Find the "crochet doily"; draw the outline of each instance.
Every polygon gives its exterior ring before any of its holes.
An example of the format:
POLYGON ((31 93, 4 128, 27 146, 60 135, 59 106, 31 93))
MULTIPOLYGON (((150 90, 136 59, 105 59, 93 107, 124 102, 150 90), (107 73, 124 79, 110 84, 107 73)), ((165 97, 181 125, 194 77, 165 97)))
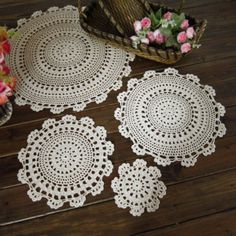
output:
POLYGON ((181 161, 182 166, 193 166, 196 162, 199 154, 208 155, 215 151, 215 139, 224 135, 226 131, 225 125, 221 123, 220 118, 224 115, 225 111, 224 107, 214 99, 215 93, 214 89, 207 85, 201 85, 197 76, 191 74, 183 75, 179 74, 177 70, 169 68, 160 74, 154 71, 147 71, 142 79, 131 79, 128 83, 128 91, 119 94, 118 99, 121 107, 116 110, 115 115, 116 119, 120 121, 119 131, 124 137, 129 138, 133 141, 132 149, 136 154, 141 155, 147 154, 152 155, 157 163, 164 166, 170 164, 175 161, 181 161))
POLYGON ((29 184, 28 196, 34 201, 39 201, 43 197, 47 199, 47 204, 52 208, 56 209, 62 206, 65 202, 69 202, 70 206, 77 207, 82 206, 86 199, 86 195, 90 193, 94 196, 101 193, 103 189, 103 177, 111 174, 113 166, 110 160, 108 160, 108 155, 112 155, 114 147, 110 141, 106 141, 106 131, 104 127, 99 126, 95 127, 92 119, 87 117, 82 118, 78 121, 75 116, 68 115, 57 121, 54 119, 49 119, 44 122, 41 130, 34 130, 28 137, 28 145, 20 151, 18 157, 24 168, 18 171, 18 179, 24 184, 29 184))
POLYGON ((159 198, 162 198, 166 193, 166 187, 163 182, 158 180, 161 176, 160 170, 156 167, 146 167, 146 161, 139 159, 135 160, 132 167, 127 163, 121 165, 118 170, 119 178, 114 178, 111 186, 113 190, 117 194, 114 198, 116 203, 118 207, 123 208, 130 207, 130 213, 134 216, 139 216, 144 213, 145 207, 148 212, 152 212, 156 211, 159 207, 160 202, 159 198))
POLYGON ((29 104, 34 111, 39 111, 45 108, 49 108, 54 113, 59 113, 68 108, 73 108, 74 111, 80 111, 84 109, 87 104, 93 102, 100 103, 107 99, 107 95, 110 91, 119 89, 122 85, 122 77, 130 75, 131 69, 128 62, 134 59, 134 55, 112 47, 87 34, 80 26, 78 9, 72 6, 68 6, 63 8, 53 7, 45 12, 40 11, 36 12, 28 19, 22 19, 18 21, 18 28, 10 30, 17 33, 11 40, 12 48, 12 52, 9 59, 9 63, 12 70, 12 74, 18 78, 18 82, 16 88, 16 102, 19 106, 29 104))

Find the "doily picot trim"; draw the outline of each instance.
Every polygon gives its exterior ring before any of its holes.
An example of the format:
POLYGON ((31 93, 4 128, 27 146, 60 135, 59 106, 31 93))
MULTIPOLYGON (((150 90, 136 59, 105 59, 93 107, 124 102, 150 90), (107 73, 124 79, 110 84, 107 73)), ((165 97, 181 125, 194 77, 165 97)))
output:
POLYGON ((62 207, 64 203, 68 202, 71 207, 80 207, 85 203, 87 194, 92 194, 92 196, 100 194, 104 189, 103 177, 112 174, 113 166, 112 162, 107 157, 112 155, 114 151, 114 146, 112 142, 106 140, 107 137, 105 128, 101 126, 94 126, 94 121, 88 117, 84 117, 79 120, 78 121, 74 115, 65 115, 61 120, 49 119, 44 122, 41 130, 35 130, 30 133, 27 140, 28 144, 26 148, 22 148, 18 155, 18 159, 24 167, 18 171, 17 177, 20 182, 29 186, 29 190, 27 192, 28 196, 34 201, 39 201, 43 198, 47 198, 47 203, 50 208, 55 209, 62 207), (35 163, 32 166, 32 161, 37 157, 32 154, 41 148, 36 145, 44 143, 42 137, 44 132, 47 132, 60 124, 73 124, 73 127, 77 127, 86 129, 93 129, 95 140, 100 140, 100 143, 95 142, 94 150, 101 149, 103 156, 100 157, 94 155, 95 162, 89 171, 89 173, 93 173, 80 182, 88 180, 92 183, 87 186, 85 182, 84 185, 71 185, 65 186, 61 185, 61 187, 58 185, 53 186, 53 183, 41 176, 38 178, 33 170, 35 163), (55 189, 60 188, 55 194, 52 189, 55 189), (71 189, 71 193, 63 188, 71 189), (47 193, 46 186, 50 187, 47 193), (42 190, 41 186, 45 186, 42 190), (100 158, 99 162, 96 161, 100 158), (99 169, 100 166, 103 169, 99 169))
MULTIPOLYGON (((89 103, 94 102, 97 104, 99 104, 103 102, 107 99, 108 95, 112 90, 116 91, 120 89, 122 86, 122 78, 125 77, 129 76, 132 70, 130 65, 128 63, 134 61, 135 57, 135 54, 127 53, 126 52, 126 56, 124 66, 120 74, 117 78, 117 81, 111 86, 107 89, 105 90, 94 98, 81 102, 70 104, 57 105, 49 104, 35 103, 23 97, 18 93, 16 91, 15 96, 15 100, 16 104, 20 106, 29 105, 33 111, 39 112, 46 108, 46 109, 50 109, 50 111, 54 114, 59 114, 68 109, 72 108, 74 112, 79 112, 84 110, 89 103)), ((28 22, 34 19, 49 13, 61 11, 73 11, 78 12, 78 8, 74 6, 70 5, 64 7, 60 8, 55 6, 56 7, 52 7, 45 11, 37 11, 32 14, 29 18, 23 18, 18 20, 17 22, 17 26, 18 27, 9 29, 9 32, 15 33, 16 32, 23 26, 28 22)), ((108 47, 112 47, 107 44, 106 45, 108 47)), ((9 57, 7 57, 7 60, 9 60, 9 57)))
POLYGON ((183 75, 179 73, 176 69, 172 68, 168 68, 161 72, 157 72, 153 70, 147 71, 144 74, 143 78, 139 79, 133 78, 128 81, 127 91, 120 93, 117 98, 120 105, 120 107, 116 109, 114 115, 117 120, 121 123, 118 128, 119 132, 126 138, 130 138, 133 142, 132 149, 137 155, 150 155, 154 156, 154 161, 159 165, 166 166, 170 164, 175 161, 181 161, 181 165, 187 167, 194 166, 197 161, 198 155, 202 154, 205 156, 209 155, 215 152, 215 141, 217 137, 223 137, 226 133, 226 129, 225 125, 221 122, 220 118, 224 116, 225 112, 225 107, 221 103, 217 103, 214 98, 216 95, 214 88, 208 85, 200 85, 200 79, 195 75, 189 74, 183 75), (135 138, 129 130, 125 114, 126 102, 129 96, 136 87, 141 83, 155 76, 161 76, 163 75, 173 75, 176 77, 183 77, 198 86, 208 94, 210 100, 215 108, 216 115, 215 126, 215 131, 212 136, 211 140, 207 143, 205 145, 202 149, 195 152, 187 157, 177 157, 169 156, 163 157, 154 154, 137 143, 135 138))
POLYGON ((118 170, 119 177, 115 177, 112 181, 111 187, 112 187, 114 193, 116 193, 115 197, 114 197, 116 205, 120 208, 124 209, 126 208, 130 208, 130 213, 134 216, 140 216, 144 213, 145 209, 149 212, 155 212, 159 207, 160 201, 159 199, 163 198, 166 194, 166 188, 165 184, 158 179, 162 176, 160 170, 156 167, 151 166, 147 168, 147 162, 141 159, 138 159, 133 162, 133 166, 128 163, 125 163, 120 166, 118 170))

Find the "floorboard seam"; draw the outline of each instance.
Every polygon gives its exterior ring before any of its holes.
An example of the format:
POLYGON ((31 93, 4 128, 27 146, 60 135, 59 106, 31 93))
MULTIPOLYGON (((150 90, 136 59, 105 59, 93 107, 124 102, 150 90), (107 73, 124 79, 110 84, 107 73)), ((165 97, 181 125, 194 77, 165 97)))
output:
MULTIPOLYGON (((34 219, 41 218, 50 215, 58 214, 60 213, 78 209, 79 208, 67 208, 65 209, 59 210, 42 214, 40 215, 30 217, 19 220, 7 222, 5 223, 1 223, 0 226, 5 226, 28 221, 34 219)), ((167 188, 168 186, 172 186, 196 180, 203 178, 209 177, 231 171, 236 170, 236 167, 225 170, 213 173, 210 174, 206 176, 206 175, 201 176, 193 178, 191 178, 187 180, 174 183, 172 183, 166 184, 167 188)), ((89 203, 84 205, 83 207, 92 206, 100 204, 107 203, 113 201, 113 196, 112 198, 104 199, 94 202, 89 203)), ((168 189, 167 190, 168 192, 168 189)))
POLYGON ((216 212, 211 214, 211 213, 199 216, 189 219, 182 221, 174 223, 176 224, 163 225, 163 226, 148 230, 143 231, 130 235, 131 236, 135 236, 142 235, 146 233, 157 231, 158 234, 158 230, 160 230, 176 226, 177 225, 185 224, 189 222, 192 222, 196 220, 205 218, 211 216, 215 215, 219 215, 223 213, 229 213, 236 210, 236 207, 232 207, 234 208, 228 208, 221 211, 216 212))

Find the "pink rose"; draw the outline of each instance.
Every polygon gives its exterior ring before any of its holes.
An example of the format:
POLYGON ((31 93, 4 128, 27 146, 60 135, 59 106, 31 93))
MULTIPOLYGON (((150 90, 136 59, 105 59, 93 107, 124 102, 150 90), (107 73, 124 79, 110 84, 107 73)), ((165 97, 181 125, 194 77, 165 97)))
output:
POLYGON ((158 34, 156 38, 156 42, 157 44, 161 44, 165 42, 165 38, 163 34, 162 36, 161 32, 160 34, 158 34))
POLYGON ((0 64, 3 64, 5 61, 5 57, 3 52, 0 52, 0 64))
POLYGON ((192 39, 195 34, 195 31, 193 27, 189 27, 186 32, 188 38, 191 39, 192 39))
POLYGON ((154 42, 156 38, 154 34, 154 32, 150 32, 147 34, 147 38, 148 38, 150 42, 154 42))
POLYGON ((181 29, 186 30, 189 26, 189 22, 186 18, 182 23, 181 25, 181 29))
POLYGON ((8 87, 4 84, 6 83, 3 83, 1 80, 0 83, 0 93, 3 93, 7 88, 8 87))
POLYGON ((148 45, 150 43, 148 38, 143 38, 142 37, 141 42, 148 45))
POLYGON ((186 42, 187 38, 187 34, 183 31, 179 33, 177 37, 177 41, 180 43, 182 43, 186 42))
POLYGON ((190 51, 191 49, 192 48, 190 43, 184 43, 181 47, 181 51, 182 53, 186 53, 190 51))
POLYGON ((146 17, 142 19, 141 22, 142 28, 146 29, 151 27, 151 20, 147 17, 146 17))
POLYGON ((135 21, 134 24, 134 29, 137 34, 142 28, 142 25, 140 21, 135 21))
POLYGON ((160 34, 161 34, 160 30, 158 29, 153 32, 155 38, 160 34))
POLYGON ((5 65, 1 65, 0 63, 0 72, 3 72, 4 75, 8 75, 10 72, 10 68, 5 65))
POLYGON ((5 54, 9 54, 11 50, 11 46, 9 42, 7 40, 3 42, 1 46, 2 49, 5 54))
POLYGON ((172 13, 168 11, 169 12, 165 13, 163 17, 165 17, 163 18, 169 21, 172 19, 172 13))
POLYGON ((155 38, 155 42, 158 44, 160 44, 164 43, 165 39, 164 35, 160 32, 161 31, 157 29, 157 31, 156 29, 153 33, 155 38))
POLYGON ((6 94, 4 93, 2 94, 0 94, 0 105, 6 104, 8 100, 8 98, 6 94))

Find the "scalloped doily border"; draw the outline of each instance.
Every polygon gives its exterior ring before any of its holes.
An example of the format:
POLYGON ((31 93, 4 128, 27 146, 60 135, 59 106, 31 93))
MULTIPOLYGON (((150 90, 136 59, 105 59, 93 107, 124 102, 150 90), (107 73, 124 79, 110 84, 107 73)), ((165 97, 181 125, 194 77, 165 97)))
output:
MULTIPOLYGON (((50 109, 50 111, 54 114, 59 114, 68 109, 72 108, 74 112, 79 112, 84 110, 88 104, 94 102, 97 104, 99 104, 103 102, 107 99, 108 94, 113 90, 115 91, 119 90, 122 86, 122 78, 125 77, 129 76, 132 70, 130 65, 128 63, 134 61, 135 57, 135 55, 127 52, 126 55, 126 63, 124 63, 128 65, 124 65, 124 69, 122 70, 120 75, 117 79, 116 83, 115 83, 107 90, 100 94, 94 99, 84 102, 79 102, 75 105, 70 104, 66 105, 58 105, 44 104, 34 103, 26 99, 16 92, 15 95, 15 103, 20 106, 29 105, 33 111, 37 112, 41 111, 45 109, 50 109)), ((54 6, 56 7, 50 7, 48 10, 44 11, 37 11, 32 14, 29 18, 23 18, 18 20, 17 22, 17 26, 18 27, 9 29, 8 32, 17 32, 17 30, 29 21, 36 18, 48 13, 60 11, 78 11, 77 7, 71 5, 67 5, 67 6, 61 8, 54 6)))
MULTIPOLYGON (((22 184, 26 184, 30 187, 26 194, 30 197, 33 202, 39 201, 43 198, 47 199, 47 204, 50 208, 55 209, 62 207, 64 203, 68 202, 71 207, 81 207, 86 200, 86 196, 91 193, 92 196, 95 196, 99 194, 104 190, 104 186, 103 177, 109 177, 113 170, 113 165, 111 161, 107 157, 112 155, 114 151, 114 145, 111 141, 107 141, 107 134, 106 129, 102 126, 95 126, 95 123, 92 118, 88 117, 83 117, 79 120, 76 119, 76 116, 70 115, 64 115, 60 120, 52 119, 45 120, 43 124, 41 130, 46 129, 50 129, 50 127, 58 122, 63 121, 66 123, 69 122, 75 122, 79 125, 81 124, 85 126, 93 126, 96 130, 98 137, 103 141, 107 151, 107 155, 106 166, 103 172, 103 176, 99 180, 97 184, 90 189, 92 190, 85 195, 79 195, 75 198, 67 199, 64 200, 60 199, 57 200, 46 195, 39 193, 34 189, 39 186, 33 186, 29 180, 26 174, 26 170, 24 164, 27 163, 27 148, 22 148, 18 154, 18 159, 23 166, 18 172, 17 177, 22 184)), ((36 129, 29 134, 27 140, 27 146, 32 144, 33 145, 38 138, 41 131, 36 129)))
POLYGON ((201 87, 205 92, 211 96, 213 100, 216 95, 214 88, 208 85, 201 85, 200 80, 196 75, 190 74, 183 75, 179 73, 176 69, 172 68, 168 68, 161 72, 157 72, 153 70, 147 71, 145 72, 143 77, 140 79, 133 78, 128 81, 128 87, 127 91, 120 93, 117 98, 120 105, 120 107, 115 110, 114 117, 121 123, 118 128, 121 135, 132 140, 133 144, 131 148, 135 154, 143 156, 146 155, 150 155, 154 157, 154 161, 159 165, 166 166, 171 164, 172 162, 179 161, 181 162, 181 165, 187 167, 194 166, 197 161, 197 159, 202 153, 205 157, 215 152, 215 141, 217 137, 222 137, 226 134, 226 129, 225 125, 221 122, 220 117, 223 117, 225 113, 225 107, 220 103, 216 102, 216 107, 219 117, 216 123, 216 127, 217 131, 216 135, 212 137, 212 142, 207 144, 202 148, 202 152, 198 153, 195 155, 188 158, 180 158, 182 159, 176 157, 174 160, 169 157, 163 158, 159 156, 153 156, 153 154, 147 151, 138 144, 129 132, 129 130, 126 126, 126 120, 124 112, 125 102, 128 94, 139 84, 153 76, 162 75, 173 75, 179 77, 184 77, 190 81, 201 87))

